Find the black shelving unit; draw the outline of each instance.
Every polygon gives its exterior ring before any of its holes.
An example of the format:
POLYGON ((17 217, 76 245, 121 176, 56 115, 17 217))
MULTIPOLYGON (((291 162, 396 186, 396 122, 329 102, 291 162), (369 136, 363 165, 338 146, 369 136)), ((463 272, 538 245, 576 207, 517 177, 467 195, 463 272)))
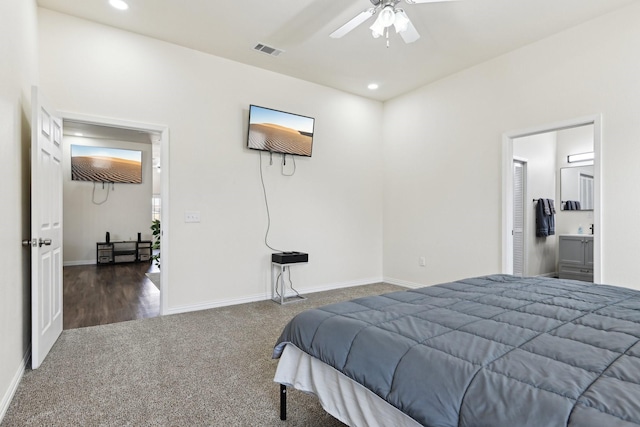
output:
POLYGON ((98 265, 113 264, 131 262, 147 262, 151 260, 152 245, 152 241, 116 241, 112 242, 96 242, 96 257, 98 265))

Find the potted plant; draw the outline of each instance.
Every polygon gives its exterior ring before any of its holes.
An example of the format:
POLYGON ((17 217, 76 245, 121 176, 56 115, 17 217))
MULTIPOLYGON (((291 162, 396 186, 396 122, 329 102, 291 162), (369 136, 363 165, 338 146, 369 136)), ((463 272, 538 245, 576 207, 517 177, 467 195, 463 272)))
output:
POLYGON ((152 249, 153 253, 151 257, 157 267, 160 268, 160 251, 161 231, 161 227, 160 220, 157 219, 152 221, 151 227, 153 238, 152 249))

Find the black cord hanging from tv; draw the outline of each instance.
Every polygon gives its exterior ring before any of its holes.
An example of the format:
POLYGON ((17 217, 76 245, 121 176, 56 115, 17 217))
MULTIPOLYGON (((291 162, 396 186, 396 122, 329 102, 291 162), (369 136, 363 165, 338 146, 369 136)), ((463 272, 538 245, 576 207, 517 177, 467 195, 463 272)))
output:
POLYGON ((283 160, 281 170, 281 174, 284 176, 292 176, 294 175, 296 171, 296 167, 295 156, 291 156, 291 157, 293 161, 293 170, 290 174, 286 173, 285 174, 286 158, 286 154, 283 154, 283 160))
MULTIPOLYGON (((107 202, 107 201, 109 197, 109 193, 111 188, 108 184, 110 183, 107 183, 107 191, 106 196, 104 200, 100 202, 96 202, 95 199, 96 182, 94 180, 93 184, 92 197, 92 203, 96 205, 101 205, 107 202)), ((105 182, 102 182, 103 189, 104 191, 104 186, 105 182)))
POLYGON ((264 242, 267 247, 272 250, 276 252, 285 252, 279 249, 276 249, 269 245, 268 240, 268 236, 270 229, 271 223, 270 212, 268 203, 268 199, 264 180, 262 160, 262 152, 259 152, 259 156, 260 162, 259 161, 260 172, 260 176, 263 192, 266 210, 267 216, 267 227, 264 238, 264 242))

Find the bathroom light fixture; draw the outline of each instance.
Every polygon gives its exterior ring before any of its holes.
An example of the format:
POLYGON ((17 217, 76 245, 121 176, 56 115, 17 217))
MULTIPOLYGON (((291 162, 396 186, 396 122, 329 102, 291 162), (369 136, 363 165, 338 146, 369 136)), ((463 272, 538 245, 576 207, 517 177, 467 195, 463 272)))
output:
POLYGON ((584 153, 580 153, 567 156, 567 162, 570 163, 579 162, 590 161, 594 160, 594 152, 588 152, 584 153))
POLYGON ((373 90, 375 90, 379 88, 379 85, 376 83, 371 83, 368 85, 368 89, 373 90))
POLYGON ((109 0, 109 4, 113 7, 119 10, 127 10, 129 7, 127 3, 123 0, 109 0))

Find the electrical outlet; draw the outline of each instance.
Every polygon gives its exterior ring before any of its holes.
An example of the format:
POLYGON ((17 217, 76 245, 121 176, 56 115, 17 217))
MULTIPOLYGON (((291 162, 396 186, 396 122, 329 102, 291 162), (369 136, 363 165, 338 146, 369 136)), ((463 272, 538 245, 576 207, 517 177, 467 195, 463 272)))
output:
POLYGON ((424 267, 426 266, 426 258, 424 257, 420 257, 419 260, 419 266, 424 267))
POLYGON ((187 223, 199 223, 200 221, 200 212, 198 211, 185 211, 184 216, 184 222, 187 223))

